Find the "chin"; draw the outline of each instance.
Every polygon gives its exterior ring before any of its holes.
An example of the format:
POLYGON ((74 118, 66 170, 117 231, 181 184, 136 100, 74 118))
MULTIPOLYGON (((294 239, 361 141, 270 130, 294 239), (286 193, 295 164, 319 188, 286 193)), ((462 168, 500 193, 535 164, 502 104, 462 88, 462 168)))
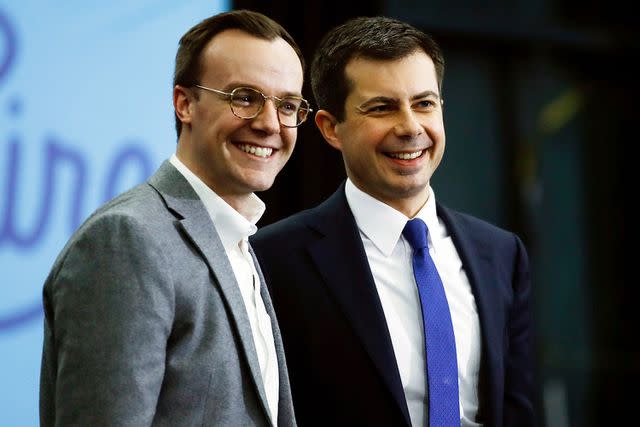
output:
POLYGON ((272 179, 270 180, 254 181, 248 185, 252 190, 252 192, 260 192, 268 190, 273 186, 274 180, 272 179))
POLYGON ((402 199, 421 197, 427 193, 428 181, 427 183, 413 184, 409 185, 397 186, 393 188, 392 193, 395 197, 395 198, 402 199))
POLYGON ((400 179, 390 183, 390 186, 394 187, 397 192, 404 193, 415 193, 419 192, 425 188, 429 183, 429 179, 423 176, 417 176, 405 176, 400 178, 400 179))

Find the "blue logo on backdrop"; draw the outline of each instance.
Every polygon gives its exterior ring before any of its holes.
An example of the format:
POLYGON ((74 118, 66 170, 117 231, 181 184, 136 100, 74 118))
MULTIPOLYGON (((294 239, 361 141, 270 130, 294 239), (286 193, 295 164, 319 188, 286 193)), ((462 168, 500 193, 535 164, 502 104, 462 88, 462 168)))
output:
MULTIPOLYGON (((62 203, 62 198, 53 198, 59 192, 55 185, 60 186, 59 177, 62 171, 72 176, 72 186, 67 189, 71 195, 69 203, 68 231, 69 235, 79 226, 84 217, 84 201, 87 196, 87 177, 90 171, 88 157, 85 153, 66 144, 61 138, 49 135, 43 138, 42 150, 44 165, 39 170, 43 171, 37 210, 34 215, 31 211, 28 216, 35 219, 29 227, 16 227, 16 218, 22 218, 20 210, 20 196, 30 190, 19 182, 34 168, 27 168, 24 154, 26 146, 16 134, 7 136, 6 151, 6 164, 0 166, 5 172, 0 178, 4 180, 4 186, 0 186, 0 206, 5 206, 0 212, 0 250, 9 248, 15 253, 33 251, 43 240, 48 230, 56 203, 62 203)), ((138 172, 138 183, 144 180, 152 173, 152 163, 150 154, 139 144, 134 141, 125 141, 124 145, 116 153, 106 173, 102 195, 104 201, 111 199, 121 190, 119 184, 124 174, 132 169, 138 172)), ((0 10, 0 87, 8 74, 17 52, 17 39, 14 28, 8 18, 0 10)), ((41 317, 42 307, 39 290, 36 302, 11 307, 4 313, 0 312, 0 333, 41 317)), ((8 113, 10 118, 15 120, 22 113, 22 102, 15 97, 9 103, 8 113)), ((6 281, 4 286, 0 286, 0 291, 8 291, 6 281)))
POLYGON ((3 49, 0 49, 0 82, 9 68, 15 53, 15 34, 8 20, 0 10, 0 45, 3 49))

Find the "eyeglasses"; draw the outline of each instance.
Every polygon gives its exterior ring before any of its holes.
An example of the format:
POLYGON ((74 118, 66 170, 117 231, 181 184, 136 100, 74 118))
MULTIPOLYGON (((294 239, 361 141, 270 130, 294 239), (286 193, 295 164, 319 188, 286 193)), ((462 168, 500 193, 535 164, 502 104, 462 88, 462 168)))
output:
POLYGON ((259 115, 262 110, 267 99, 272 99, 275 105, 280 125, 289 128, 297 127, 305 121, 312 110, 308 102, 304 98, 295 96, 288 96, 281 98, 274 96, 268 96, 255 89, 246 87, 240 87, 233 89, 230 93, 214 89, 200 85, 193 85, 195 87, 221 95, 228 98, 230 107, 233 114, 239 118, 247 120, 252 119, 259 115))

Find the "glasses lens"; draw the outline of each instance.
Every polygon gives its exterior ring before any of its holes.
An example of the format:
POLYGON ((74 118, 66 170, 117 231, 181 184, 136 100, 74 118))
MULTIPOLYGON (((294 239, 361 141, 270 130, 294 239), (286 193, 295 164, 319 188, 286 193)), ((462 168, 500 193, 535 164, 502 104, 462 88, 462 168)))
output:
MULTIPOLYGON (((239 87, 231 91, 230 104, 233 113, 237 116, 244 119, 251 119, 257 116, 263 108, 265 102, 265 98, 262 93, 252 88, 239 87)), ((308 114, 310 109, 307 101, 298 97, 286 97, 282 99, 275 98, 277 106, 278 118, 282 126, 289 127, 296 127, 306 120, 308 114)))
POLYGON ((264 103, 264 99, 261 93, 251 88, 237 88, 231 92, 231 108, 236 116, 247 119, 255 117, 262 107, 264 103))
POLYGON ((282 100, 278 108, 278 113, 281 124, 287 127, 295 127, 304 122, 307 116, 309 109, 308 103, 304 99, 292 97, 289 97, 282 100))

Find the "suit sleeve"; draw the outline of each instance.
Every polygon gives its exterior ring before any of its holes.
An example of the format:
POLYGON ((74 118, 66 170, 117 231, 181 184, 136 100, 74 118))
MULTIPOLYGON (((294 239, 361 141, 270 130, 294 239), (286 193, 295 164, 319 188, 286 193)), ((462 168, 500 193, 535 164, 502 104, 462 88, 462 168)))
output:
POLYGON ((534 418, 533 391, 533 325, 531 313, 531 277, 528 257, 524 246, 518 237, 514 235, 516 251, 513 279, 513 304, 510 310, 507 337, 507 351, 505 367, 505 387, 504 426, 533 426, 537 424, 534 418))
POLYGON ((174 309, 174 297, 166 253, 149 230, 131 218, 123 217, 108 217, 94 222, 83 230, 73 241, 45 285, 45 337, 41 394, 41 404, 46 409, 41 417, 42 425, 139 426, 151 425, 164 375, 166 346, 171 329, 174 309))

